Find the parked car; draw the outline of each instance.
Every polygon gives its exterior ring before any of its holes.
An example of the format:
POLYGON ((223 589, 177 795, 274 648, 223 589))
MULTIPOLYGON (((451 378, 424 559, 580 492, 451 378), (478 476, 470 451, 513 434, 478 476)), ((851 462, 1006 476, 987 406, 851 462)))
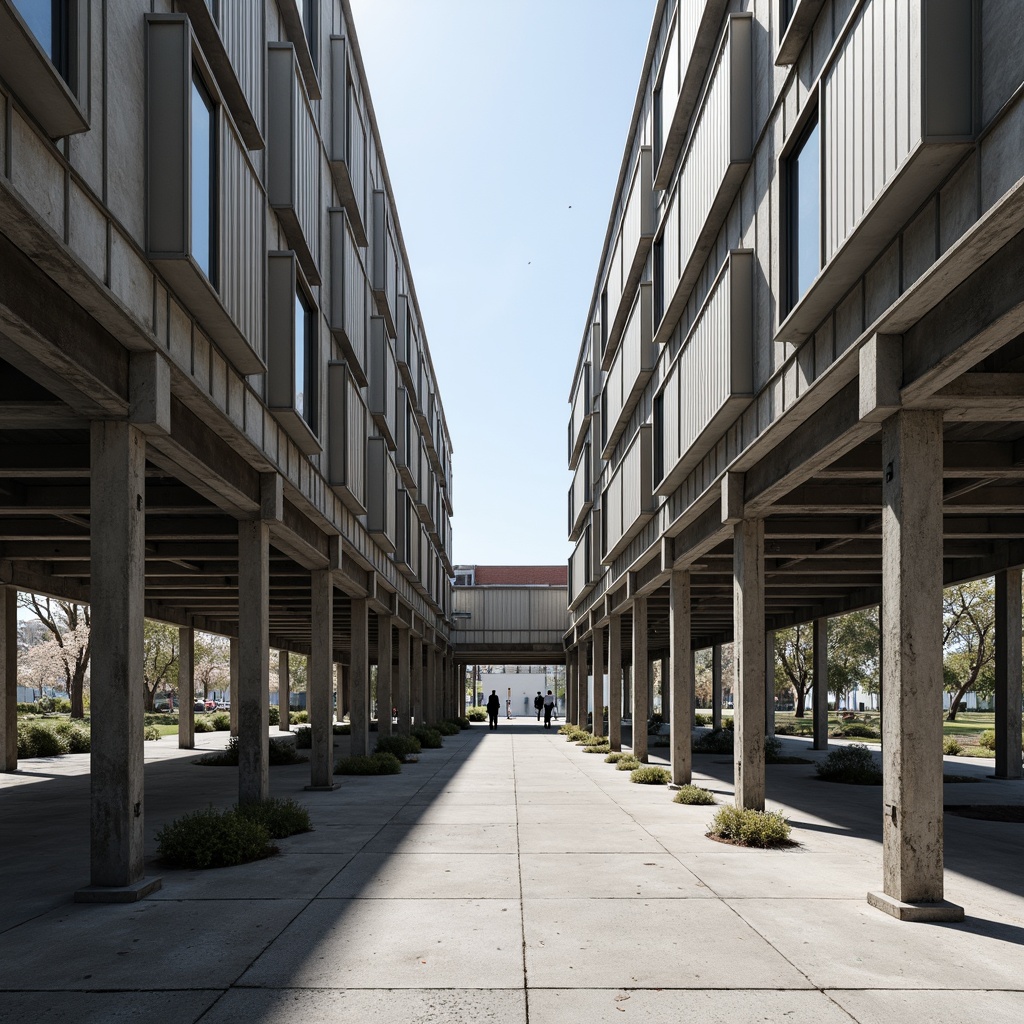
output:
POLYGON ((199 713, 203 713, 207 710, 206 703, 200 700, 194 701, 194 712, 199 713))
POLYGON ((205 709, 208 713, 217 710, 217 702, 211 699, 207 699, 204 703, 205 709))
POLYGON ((170 713, 173 709, 172 705, 169 701, 165 700, 163 701, 159 701, 154 704, 154 713, 170 713))
POLYGON ((219 701, 215 703, 215 709, 219 711, 230 711, 230 702, 224 701, 219 701))

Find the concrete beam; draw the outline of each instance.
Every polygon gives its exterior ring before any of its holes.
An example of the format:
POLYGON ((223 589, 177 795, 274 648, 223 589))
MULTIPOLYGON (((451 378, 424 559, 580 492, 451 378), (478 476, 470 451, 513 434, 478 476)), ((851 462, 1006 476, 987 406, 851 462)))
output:
POLYGON ((879 423, 901 407, 900 391, 903 373, 902 356, 902 340, 901 336, 875 334, 862 345, 859 351, 859 415, 861 420, 879 423))

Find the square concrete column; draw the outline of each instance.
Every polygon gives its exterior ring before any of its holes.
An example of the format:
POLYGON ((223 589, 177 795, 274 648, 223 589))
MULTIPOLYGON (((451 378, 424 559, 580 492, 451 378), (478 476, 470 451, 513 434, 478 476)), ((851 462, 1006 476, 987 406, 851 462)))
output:
POLYGON ((337 662, 334 667, 335 679, 334 688, 335 692, 334 711, 334 716, 337 721, 342 722, 346 716, 350 716, 351 706, 349 676, 343 663, 337 662))
POLYGON ((608 668, 609 680, 609 698, 608 733, 610 749, 617 752, 621 752, 622 692, 623 679, 621 641, 621 615, 613 614, 609 616, 608 668))
POLYGON ((424 723, 431 724, 437 721, 436 704, 435 672, 436 668, 436 652, 434 647, 425 644, 425 655, 423 691, 424 723))
POLYGON ((723 680, 722 665, 722 644, 715 644, 712 648, 712 729, 722 729, 723 680))
POLYGON ((736 674, 734 701, 734 770, 736 807, 763 810, 765 798, 765 770, 764 753, 766 692, 764 538, 763 519, 740 520, 734 527, 734 659, 736 674))
POLYGON ((633 602, 633 624, 632 645, 633 667, 632 673, 633 689, 632 732, 632 747, 634 755, 643 762, 648 761, 648 739, 647 730, 649 715, 649 691, 650 669, 648 662, 648 610, 646 597, 636 597, 633 602))
POLYGON ((186 627, 179 627, 178 685, 179 749, 192 749, 195 745, 195 709, 194 642, 194 629, 186 627))
POLYGON ((378 628, 377 707, 378 734, 382 736, 390 736, 392 732, 393 676, 392 617, 389 615, 377 614, 378 628))
MULTIPOLYGON (((263 520, 248 520, 239 522, 239 620, 238 669, 239 803, 253 803, 268 799, 269 793, 269 525, 263 520)), ((237 703, 233 695, 232 707, 237 703)))
POLYGON ((310 639, 310 653, 307 665, 307 710, 311 733, 310 768, 310 790, 329 790, 334 788, 333 773, 333 725, 332 692, 334 681, 333 623, 333 602, 334 592, 331 570, 317 568, 310 573, 311 596, 310 639))
POLYGON ((683 785, 692 782, 692 728, 691 721, 695 690, 693 653, 691 645, 691 589, 689 572, 674 570, 670 576, 669 642, 670 646, 669 673, 670 677, 669 704, 671 711, 671 772, 673 785, 683 785))
POLYGON ((290 731, 290 674, 289 655, 287 651, 279 651, 278 666, 279 712, 279 731, 286 732, 290 731))
POLYGON ((603 711, 604 699, 604 627, 597 627, 593 632, 592 661, 593 691, 593 732, 597 735, 605 735, 603 711))
POLYGON ((351 598, 351 656, 349 672, 351 738, 350 753, 354 756, 370 753, 369 732, 369 671, 368 648, 368 605, 365 598, 351 598))
POLYGON ((882 724, 883 748, 883 893, 868 893, 869 903, 903 920, 962 920, 963 910, 943 901, 943 788, 942 719, 943 670, 942 575, 943 416, 940 411, 900 411, 882 423, 882 546, 883 580, 882 624, 886 711, 882 724))
POLYGON ((229 639, 229 710, 230 736, 238 736, 239 683, 239 641, 236 636, 229 639))
POLYGON ((411 728, 411 684, 410 661, 410 629, 397 626, 397 666, 396 703, 398 713, 397 718, 397 733, 404 735, 409 735, 411 728))
POLYGON ((410 646, 411 713, 412 719, 416 728, 425 724, 423 705, 423 638, 412 636, 410 646))
POLYGON ((12 772, 18 769, 17 746, 17 591, 14 587, 0 586, 0 771, 12 772))
POLYGON ((587 729, 588 701, 588 679, 589 675, 588 654, 588 643, 585 639, 577 647, 576 703, 577 715, 576 723, 579 728, 587 729))
POLYGON ((996 737, 995 758, 995 778, 1020 779, 1022 775, 1022 751, 1021 732, 1022 710, 1022 635, 1021 568, 996 573, 995 578, 995 730, 996 737))
POLYGON ((812 720, 813 724, 813 750, 828 750, 828 719, 827 634, 828 618, 822 617, 814 621, 813 628, 812 720))
POLYGON ((576 706, 576 680, 578 660, 575 650, 567 651, 565 679, 565 721, 567 725, 575 722, 576 706))
POLYGON ((771 737, 775 736, 775 671, 776 665, 775 642, 775 631, 767 631, 765 638, 765 735, 771 737))
POLYGON ((76 893, 76 900, 130 901, 141 898, 160 885, 159 879, 144 880, 143 634, 145 514, 145 437, 139 429, 123 421, 98 421, 91 424, 90 590, 91 606, 91 705, 92 709, 90 887, 76 893))

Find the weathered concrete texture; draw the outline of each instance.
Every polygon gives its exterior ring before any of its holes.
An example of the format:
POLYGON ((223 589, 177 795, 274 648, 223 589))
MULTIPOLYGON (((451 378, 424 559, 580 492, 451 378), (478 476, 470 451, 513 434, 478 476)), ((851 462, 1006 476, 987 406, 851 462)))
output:
POLYGON ((16 588, 0 586, 0 771, 15 771, 17 767, 17 633, 16 588))
POLYGON ((623 683, 621 637, 621 615, 614 614, 609 617, 608 669, 609 679, 609 707, 608 736, 611 751, 621 751, 622 715, 622 687, 623 683))
POLYGON ((333 786, 333 739, 331 694, 334 672, 332 643, 333 633, 333 589, 330 570, 322 569, 311 572, 311 644, 308 664, 307 697, 312 746, 310 752, 310 786, 318 788, 333 786))
POLYGON ((269 671, 269 526, 264 520, 242 520, 238 528, 239 556, 239 622, 238 693, 232 692, 232 706, 238 708, 239 801, 243 803, 259 802, 269 796, 268 739, 269 671))
POLYGON ((392 656, 392 617, 378 613, 378 656, 377 679, 378 735, 390 735, 392 730, 393 687, 392 656))
POLYGON ((688 572, 673 571, 670 581, 670 652, 671 769, 673 785, 681 785, 691 782, 692 760, 692 730, 691 723, 695 689, 693 653, 690 642, 691 628, 691 603, 690 577, 688 572))
POLYGON ((1019 725, 1022 714, 1022 631, 1021 569, 1017 568, 998 573, 995 577, 995 731, 996 737, 995 760, 995 774, 997 778, 1020 779, 1022 774, 1022 749, 1019 725))
POLYGON ((828 687, 827 670, 828 666, 827 633, 828 619, 823 617, 813 621, 813 665, 812 686, 813 708, 812 712, 813 724, 813 747, 817 750, 828 750, 828 687))
POLYGON ((179 632, 178 677, 179 711, 179 748, 190 749, 195 746, 194 675, 194 629, 182 627, 179 632))
POLYGON ((736 523, 734 530, 734 616, 735 630, 734 653, 736 677, 735 692, 735 738, 734 759, 736 782, 736 804, 741 808, 764 809, 765 779, 764 757, 766 668, 764 617, 765 613, 764 544, 764 520, 750 519, 736 523))
POLYGON ((646 761, 648 756, 647 735, 647 724, 650 713, 649 695, 650 667, 648 660, 648 617, 647 598, 640 596, 633 601, 632 666, 633 699, 632 718, 633 725, 632 736, 632 749, 635 756, 642 761, 646 761))
POLYGON ((165 992, 71 992, 49 993, 42 1000, 37 992, 0 992, 0 1021, 31 1021, 35 1024, 64 1024, 70 1020, 78 1024, 193 1024, 223 995, 220 989, 179 991, 170 996, 165 992))

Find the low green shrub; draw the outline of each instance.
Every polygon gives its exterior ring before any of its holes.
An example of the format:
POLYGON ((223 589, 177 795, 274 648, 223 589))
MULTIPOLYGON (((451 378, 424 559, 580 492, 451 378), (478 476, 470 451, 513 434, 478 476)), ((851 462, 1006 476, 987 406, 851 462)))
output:
POLYGON ((456 723, 460 726, 460 730, 465 730, 470 728, 471 722, 469 718, 465 716, 460 716, 456 719, 456 723))
POLYGON ((358 755, 340 759, 336 764, 334 773, 338 775, 392 775, 401 773, 401 763, 395 755, 387 752, 382 752, 369 755, 358 755))
POLYGON ((868 725, 860 723, 850 723, 842 726, 842 735, 847 737, 877 739, 881 738, 878 730, 868 725))
POLYGON ((48 757, 59 756, 70 752, 70 744, 68 738, 59 734, 47 724, 40 721, 18 722, 18 758, 48 757))
POLYGON ((276 705, 269 705, 269 725, 280 725, 280 708, 276 705))
POLYGON ((402 763, 406 763, 409 757, 419 755, 421 751, 421 743, 416 737, 399 734, 394 734, 390 736, 380 736, 377 741, 376 752, 381 753, 389 753, 395 756, 402 763))
POLYGON ((296 753, 296 744, 284 739, 269 741, 269 762, 270 766, 292 765, 302 763, 307 763, 308 759, 296 753))
POLYGON ((150 725, 144 727, 144 741, 159 741, 162 737, 161 730, 156 725, 150 725))
POLYGON ((818 776, 828 781, 859 785, 880 785, 882 781, 882 772, 867 747, 861 744, 852 744, 832 751, 815 766, 818 776))
POLYGON ((71 709, 70 701, 64 698, 41 696, 36 702, 36 706, 38 713, 45 714, 57 714, 62 713, 66 714, 70 713, 71 709))
POLYGON ((722 728, 731 731, 735 729, 735 718, 731 716, 727 717, 723 717, 722 728))
POLYGON ((716 801, 714 794, 707 789, 689 784, 680 787, 673 800, 674 803, 693 805, 714 805, 716 801))
POLYGON ((486 722, 488 719, 488 714, 485 707, 479 706, 470 706, 466 712, 466 717, 469 722, 486 722))
POLYGON ((579 730, 576 734, 571 734, 569 738, 569 742, 574 742, 578 745, 590 745, 601 742, 606 738, 587 731, 579 730))
POLYGON ((583 752, 591 754, 608 754, 610 751, 610 746, 607 744, 594 744, 592 745, 587 745, 583 747, 583 752))
POLYGON ((978 745, 989 750, 995 750, 996 746, 996 737, 994 729, 982 731, 977 737, 977 741, 978 745))
POLYGON ((211 808, 185 815, 160 830, 157 835, 158 856, 169 866, 190 869, 200 869, 222 867, 245 863, 265 858, 277 852, 277 848, 271 844, 271 836, 264 825, 234 810, 221 811, 211 808))
POLYGON ((179 716, 177 710, 173 713, 161 712, 149 712, 143 714, 144 725, 171 725, 176 726, 179 722, 179 716))
POLYGON ((642 767, 642 762, 637 758, 631 754, 619 758, 615 766, 617 771, 632 771, 642 767))
POLYGON ((578 727, 570 723, 566 723, 558 728, 557 734, 562 735, 568 735, 572 732, 578 729, 578 727))
POLYGON ((610 752, 604 759, 605 763, 616 764, 622 759, 631 757, 633 755, 619 751, 617 752, 610 752))
POLYGON ((295 745, 297 749, 311 749, 312 745, 312 733, 311 728, 307 725, 295 729, 294 732, 296 738, 295 745))
POLYGON ((943 751, 944 755, 957 756, 963 752, 963 747, 954 737, 950 736, 943 739, 943 751))
POLYGON ((630 782, 639 784, 652 785, 662 785, 671 782, 671 772, 663 767, 646 765, 630 771, 630 782))
POLYGON ((78 753, 89 753, 91 749, 91 731, 90 726, 83 722, 70 719, 64 719, 56 723, 53 727, 55 732, 66 738, 68 745, 68 752, 73 754, 78 753))
POLYGON ((348 722, 335 722, 332 727, 334 735, 351 735, 351 724, 348 722))
POLYGON ((215 728, 208 716, 204 715, 195 717, 195 724, 194 728, 196 733, 209 733, 215 731, 215 728))
MULTIPOLYGON (((297 743, 293 744, 286 739, 270 740, 268 750, 268 762, 270 766, 293 765, 308 761, 296 753, 297 743)), ((206 766, 237 766, 239 762, 238 737, 231 737, 226 748, 222 751, 211 752, 197 759, 194 763, 206 766)))
POLYGON ((423 749, 438 749, 443 747, 443 739, 440 733, 434 729, 428 726, 420 726, 412 730, 412 735, 418 739, 423 749))
POLYGON ((307 710, 297 710, 291 712, 290 717, 291 723, 296 724, 308 723, 309 719, 309 715, 307 710))
POLYGON ((231 726, 230 712, 220 711, 209 716, 209 720, 212 726, 214 731, 229 731, 231 726))
POLYGON ((788 844, 791 830, 790 826, 781 812, 763 811, 724 806, 719 809, 709 827, 708 835, 737 845, 764 848, 788 844))
POLYGON ((706 727, 712 725, 713 719, 711 715, 700 713, 695 714, 695 725, 699 727, 706 727))
POLYGON ((270 798, 256 803, 239 805, 238 813, 250 821, 262 825, 272 839, 281 839, 297 834, 313 831, 308 810, 290 799, 270 798))
POLYGON ((34 702, 17 702, 16 709, 18 714, 34 714, 39 713, 38 705, 34 702))
POLYGON ((693 742, 692 750, 696 753, 710 753, 714 754, 731 753, 733 749, 733 733, 731 729, 724 728, 719 730, 715 730, 702 736, 693 742))
POLYGON ((461 730, 457 724, 449 721, 440 721, 428 725, 428 728, 432 729, 438 732, 442 737, 454 735, 458 734, 461 730))

